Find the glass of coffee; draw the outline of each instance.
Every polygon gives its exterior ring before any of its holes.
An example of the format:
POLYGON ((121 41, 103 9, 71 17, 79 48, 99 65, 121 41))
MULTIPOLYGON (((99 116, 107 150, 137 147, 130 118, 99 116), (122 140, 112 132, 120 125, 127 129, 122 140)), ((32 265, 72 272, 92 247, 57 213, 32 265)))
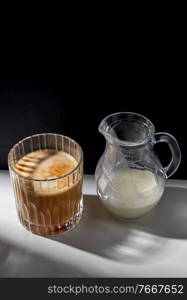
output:
POLYGON ((8 154, 8 162, 10 175, 16 201, 16 205, 17 211, 20 221, 27 230, 40 235, 50 235, 66 231, 75 227, 79 222, 82 215, 83 207, 82 185, 83 179, 83 155, 81 147, 73 140, 63 135, 46 133, 47 134, 39 134, 28 137, 15 144, 8 154))

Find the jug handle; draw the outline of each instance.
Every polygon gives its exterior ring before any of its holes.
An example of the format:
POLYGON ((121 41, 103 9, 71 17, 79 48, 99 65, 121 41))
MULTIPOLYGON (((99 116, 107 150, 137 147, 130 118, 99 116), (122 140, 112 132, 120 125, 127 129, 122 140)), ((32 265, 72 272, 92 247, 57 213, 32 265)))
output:
POLYGON ((170 162, 168 166, 164 168, 164 170, 168 178, 174 174, 178 168, 180 164, 181 160, 181 152, 177 141, 173 135, 163 132, 159 132, 154 134, 155 139, 155 143, 158 143, 162 142, 167 143, 171 151, 172 157, 170 162))

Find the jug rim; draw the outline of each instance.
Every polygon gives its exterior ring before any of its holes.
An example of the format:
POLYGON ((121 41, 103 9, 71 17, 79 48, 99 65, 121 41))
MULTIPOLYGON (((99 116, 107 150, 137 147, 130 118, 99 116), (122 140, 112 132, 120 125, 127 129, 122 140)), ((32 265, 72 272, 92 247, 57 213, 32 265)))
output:
POLYGON ((110 143, 120 145, 118 146, 131 147, 136 147, 144 145, 150 141, 150 140, 153 136, 155 132, 155 127, 153 123, 146 117, 140 114, 132 112, 117 112, 108 115, 102 120, 98 128, 99 132, 105 136, 105 137, 110 143), (119 122, 120 120, 120 115, 122 120, 124 116, 129 117, 129 120, 137 120, 141 121, 148 130, 147 129, 147 134, 145 138, 140 141, 136 142, 132 142, 123 140, 117 137, 112 136, 109 132, 109 131, 112 127, 111 128, 112 122, 109 126, 110 119, 114 119, 113 124, 114 122, 118 118, 119 122))

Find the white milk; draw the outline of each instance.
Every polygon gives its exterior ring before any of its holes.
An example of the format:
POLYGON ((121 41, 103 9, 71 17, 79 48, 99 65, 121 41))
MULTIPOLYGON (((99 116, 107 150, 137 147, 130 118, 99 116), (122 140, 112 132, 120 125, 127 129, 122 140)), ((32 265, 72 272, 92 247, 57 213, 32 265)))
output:
POLYGON ((105 186, 104 196, 105 200, 102 199, 103 204, 114 214, 120 217, 129 218, 136 218, 141 216, 145 214, 153 208, 159 201, 163 193, 164 189, 164 183, 162 178, 158 177, 156 178, 152 172, 145 170, 132 169, 128 169, 127 171, 120 170, 113 172, 113 180, 105 186))

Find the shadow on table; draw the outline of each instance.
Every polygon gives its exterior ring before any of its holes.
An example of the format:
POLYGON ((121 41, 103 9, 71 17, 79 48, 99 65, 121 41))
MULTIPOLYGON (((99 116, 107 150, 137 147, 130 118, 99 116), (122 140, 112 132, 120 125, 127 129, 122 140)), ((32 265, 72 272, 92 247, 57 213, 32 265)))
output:
POLYGON ((138 264, 136 263, 144 263, 154 259, 158 259, 169 251, 169 253, 177 251, 176 250, 172 239, 187 239, 187 189, 168 187, 159 205, 151 212, 143 218, 127 222, 118 220, 111 216, 108 212, 102 205, 96 196, 90 195, 85 195, 84 198, 85 212, 82 220, 75 230, 59 235, 50 237, 50 239, 61 242, 85 251, 122 262, 138 264))
POLYGON ((88 275, 79 269, 76 270, 75 266, 69 264, 56 262, 56 261, 48 257, 35 253, 28 251, 28 247, 24 248, 23 246, 16 246, 1 238, 0 239, 0 278, 4 278, 11 277, 15 278, 36 277, 85 277, 88 275))

